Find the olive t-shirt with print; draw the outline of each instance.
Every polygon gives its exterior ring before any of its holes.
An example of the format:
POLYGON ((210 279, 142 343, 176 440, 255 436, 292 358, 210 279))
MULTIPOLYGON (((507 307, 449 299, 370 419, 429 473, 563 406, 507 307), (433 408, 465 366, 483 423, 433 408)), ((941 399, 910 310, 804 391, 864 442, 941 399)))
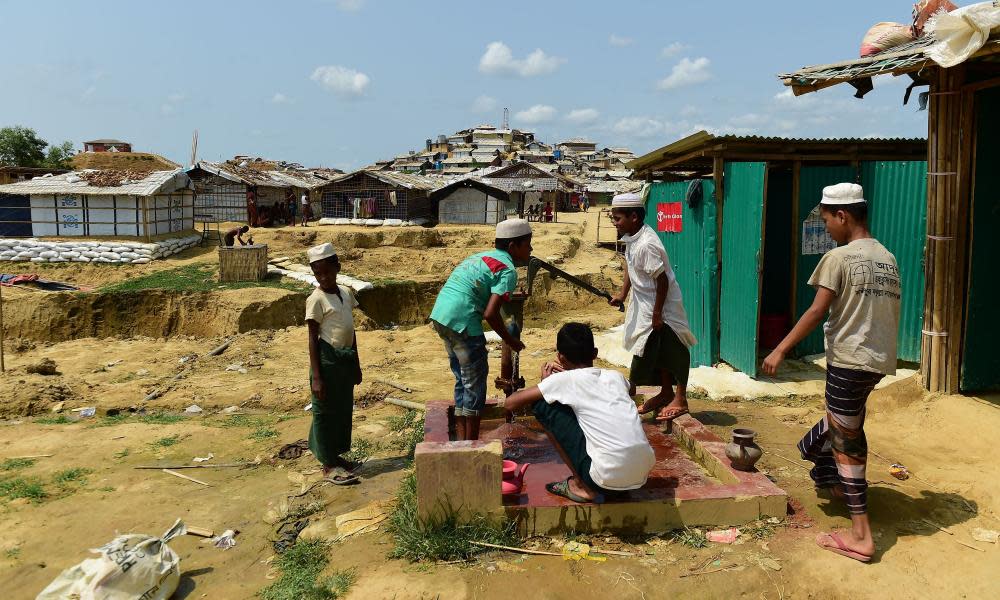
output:
POLYGON ((855 241, 827 252, 821 259, 808 282, 810 286, 828 288, 837 295, 830 308, 830 315, 824 327, 827 363, 838 367, 876 372, 888 375, 895 375, 897 355, 897 339, 901 294, 901 282, 895 257, 874 237, 855 241))

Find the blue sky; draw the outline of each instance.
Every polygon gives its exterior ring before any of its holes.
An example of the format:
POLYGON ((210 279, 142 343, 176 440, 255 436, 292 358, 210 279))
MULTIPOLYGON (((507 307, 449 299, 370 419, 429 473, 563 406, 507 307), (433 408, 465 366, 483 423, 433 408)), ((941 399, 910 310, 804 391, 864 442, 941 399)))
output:
POLYGON ((485 122, 499 124, 503 107, 510 107, 512 126, 534 130, 545 141, 584 135, 603 145, 627 145, 640 154, 702 128, 745 134, 797 136, 926 136, 926 114, 901 103, 908 78, 881 77, 865 100, 856 100, 847 85, 792 99, 774 75, 802 66, 854 58, 866 29, 878 21, 909 21, 910 1, 847 1, 834 10, 827 3, 795 1, 743 2, 521 2, 350 0, 152 2, 32 2, 0 0, 0 17, 4 26, 4 93, 0 94, 0 125, 27 125, 51 142, 111 137, 132 141, 136 150, 156 152, 182 163, 188 163, 192 130, 199 130, 199 158, 215 160, 243 153, 349 170, 421 145, 426 138, 485 122))

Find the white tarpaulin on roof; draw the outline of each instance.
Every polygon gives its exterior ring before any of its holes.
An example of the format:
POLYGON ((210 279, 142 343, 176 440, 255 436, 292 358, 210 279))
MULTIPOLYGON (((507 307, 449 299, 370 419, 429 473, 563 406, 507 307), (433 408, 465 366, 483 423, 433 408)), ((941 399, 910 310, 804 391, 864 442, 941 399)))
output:
POLYGON ((977 4, 962 7, 950 12, 942 12, 935 15, 929 20, 925 28, 926 33, 938 40, 924 52, 941 67, 948 68, 962 63, 983 47, 993 32, 1000 28, 1000 7, 994 6, 993 2, 982 2, 977 4))

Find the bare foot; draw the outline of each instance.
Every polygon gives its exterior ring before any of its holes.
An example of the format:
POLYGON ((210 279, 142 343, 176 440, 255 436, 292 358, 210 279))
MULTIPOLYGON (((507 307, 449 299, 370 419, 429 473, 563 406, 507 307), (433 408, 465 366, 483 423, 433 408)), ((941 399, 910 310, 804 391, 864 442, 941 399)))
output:
POLYGON ((585 499, 588 501, 592 501, 596 497, 594 493, 580 483, 575 476, 569 479, 568 483, 570 491, 575 495, 585 499))

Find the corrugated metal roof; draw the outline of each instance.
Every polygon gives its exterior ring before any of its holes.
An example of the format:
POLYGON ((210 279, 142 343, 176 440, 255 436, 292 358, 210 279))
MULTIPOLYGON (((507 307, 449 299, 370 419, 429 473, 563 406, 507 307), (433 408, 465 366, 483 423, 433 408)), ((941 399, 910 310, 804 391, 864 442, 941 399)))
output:
POLYGON ((785 144, 850 144, 865 145, 894 144, 925 144, 927 140, 920 138, 791 138, 768 136, 715 135, 706 131, 700 131, 657 149, 626 163, 627 167, 637 172, 646 170, 660 162, 685 155, 711 144, 735 143, 768 145, 785 144))
POLYGON ((429 191, 439 186, 442 182, 435 178, 414 174, 391 171, 380 171, 368 170, 366 171, 359 171, 346 175, 342 180, 359 173, 363 173, 390 185, 399 186, 409 189, 413 189, 429 191))
POLYGON ((183 170, 177 169, 170 171, 158 171, 149 173, 144 179, 123 185, 108 187, 92 186, 78 176, 81 171, 46 177, 42 177, 16 183, 0 185, 0 193, 31 195, 60 194, 109 195, 122 195, 145 196, 176 191, 190 186, 190 180, 183 170), (68 182, 67 178, 79 180, 68 182))
POLYGON ((591 181, 583 183, 583 187, 589 192, 598 193, 622 193, 635 191, 641 188, 644 183, 636 181, 591 181))
MULTIPOLYGON (((932 62, 926 51, 938 40, 928 34, 915 40, 872 56, 829 64, 804 67, 796 71, 777 75, 785 85, 792 87, 795 96, 811 92, 844 82, 871 77, 883 74, 900 74, 919 70, 932 62)), ((969 60, 1000 51, 1000 33, 994 33, 984 46, 972 56, 969 60)))

